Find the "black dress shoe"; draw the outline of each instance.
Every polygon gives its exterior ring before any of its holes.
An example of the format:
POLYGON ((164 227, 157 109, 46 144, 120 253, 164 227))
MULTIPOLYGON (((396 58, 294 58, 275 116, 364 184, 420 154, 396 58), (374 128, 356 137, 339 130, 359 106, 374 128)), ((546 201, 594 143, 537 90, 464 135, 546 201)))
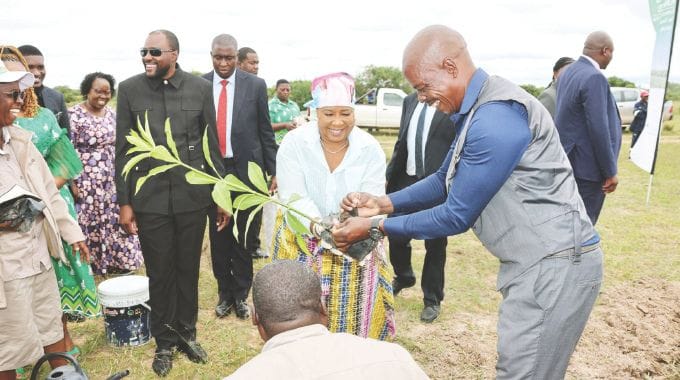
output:
POLYGON ((200 363, 202 364, 207 363, 208 357, 205 351, 198 342, 194 341, 186 341, 188 342, 181 341, 177 347, 178 351, 182 352, 187 356, 189 360, 195 363, 200 363))
POLYGON ((230 301, 225 300, 221 299, 215 308, 215 312, 217 317, 222 318, 228 316, 234 309, 234 304, 230 301))
POLYGON ((267 258, 270 256, 263 250, 261 248, 257 248, 252 254, 252 257, 256 259, 267 258))
POLYGON ((236 316, 241 319, 246 319, 250 317, 250 310, 247 303, 243 300, 237 300, 235 304, 235 308, 236 316))
POLYGON ((172 350, 166 349, 158 349, 155 353, 154 359, 152 363, 152 369, 158 376, 163 377, 167 376, 172 368, 172 350))
POLYGON ((439 316, 440 312, 440 305, 427 305, 425 307, 421 313, 420 318, 422 322, 430 323, 434 321, 439 316))
POLYGON ((392 283, 393 291, 393 295, 396 296, 404 289, 407 288, 414 286, 416 281, 415 278, 413 278, 405 280, 399 280, 395 278, 392 283))

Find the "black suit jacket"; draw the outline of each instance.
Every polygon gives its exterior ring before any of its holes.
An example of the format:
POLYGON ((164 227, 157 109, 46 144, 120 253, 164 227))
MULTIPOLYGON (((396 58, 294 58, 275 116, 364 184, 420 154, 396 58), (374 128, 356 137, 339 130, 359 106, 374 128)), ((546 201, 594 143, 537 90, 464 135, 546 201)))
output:
POLYGON ((181 160, 188 165, 210 173, 203 151, 202 140, 206 128, 208 128, 208 140, 212 161, 220 173, 225 172, 220 157, 215 126, 215 114, 210 84, 200 77, 184 72, 177 65, 177 72, 166 82, 159 79, 150 79, 144 73, 134 76, 120 83, 118 91, 117 105, 116 150, 116 172, 117 200, 120 205, 132 205, 134 211, 167 215, 198 210, 208 207, 212 202, 210 185, 190 185, 185 178, 187 169, 176 167, 148 179, 136 195, 135 188, 138 179, 147 175, 151 169, 166 164, 154 159, 144 159, 133 168, 126 180, 121 172, 130 157, 126 154, 131 145, 127 142, 126 137, 132 129, 137 130, 137 119, 143 123, 147 114, 152 136, 156 144, 168 146, 164 129, 166 118, 170 119, 172 135, 181 160))
MULTIPOLYGON (((449 150, 455 135, 455 128, 454 124, 447 115, 437 110, 432 120, 428 134, 425 149, 424 171, 426 176, 435 172, 439 169, 449 150)), ((407 137, 410 121, 418 103, 417 97, 417 93, 412 93, 405 98, 403 103, 399 135, 394 147, 393 154, 386 170, 387 190, 388 193, 400 190, 399 179, 406 175, 406 163, 408 155, 407 146, 407 137)))
MULTIPOLYGON (((267 89, 265 81, 255 75, 236 69, 235 74, 235 85, 231 129, 231 146, 234 154, 233 158, 239 179, 248 183, 248 162, 251 161, 257 164, 269 175, 276 176, 276 164, 275 164, 277 149, 269 115, 267 89)), ((212 87, 214 70, 202 76, 209 81, 212 87)))
POLYGON ((42 86, 39 97, 40 105, 51 110, 55 115, 61 128, 70 131, 70 126, 69 117, 63 94, 48 87, 42 86))

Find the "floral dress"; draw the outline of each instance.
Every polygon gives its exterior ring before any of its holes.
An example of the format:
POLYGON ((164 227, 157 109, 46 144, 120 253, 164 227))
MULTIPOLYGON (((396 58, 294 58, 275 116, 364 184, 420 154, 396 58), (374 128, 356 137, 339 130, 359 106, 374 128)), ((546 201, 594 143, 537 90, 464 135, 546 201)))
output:
MULTIPOLYGON (((52 112, 45 108, 41 108, 34 118, 16 118, 15 124, 28 131, 33 132, 32 141, 44 158, 53 176, 68 179, 72 179, 82 171, 83 167, 65 131, 59 127, 57 120, 52 112)), ((63 241, 64 250, 69 266, 56 259, 52 258, 60 293, 62 309, 67 314, 86 317, 95 317, 101 315, 101 311, 92 272, 88 263, 81 261, 80 255, 74 255, 72 247, 63 241)), ((68 207, 69 213, 73 218, 77 219, 74 201, 68 186, 64 185, 60 188, 60 193, 68 207)))
POLYGON ((76 205, 79 223, 87 239, 87 243, 91 252, 94 270, 98 274, 136 270, 141 266, 143 259, 137 235, 128 235, 119 224, 119 207, 116 201, 115 170, 114 166, 115 148, 115 113, 106 106, 104 117, 99 117, 91 114, 80 104, 69 109, 72 140, 85 170, 75 181, 80 194, 76 205))

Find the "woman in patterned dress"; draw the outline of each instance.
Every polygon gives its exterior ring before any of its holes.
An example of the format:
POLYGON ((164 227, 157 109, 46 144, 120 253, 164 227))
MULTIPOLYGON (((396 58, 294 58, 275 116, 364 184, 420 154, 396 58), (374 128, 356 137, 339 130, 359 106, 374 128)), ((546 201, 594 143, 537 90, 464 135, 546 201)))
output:
POLYGON ((137 236, 125 234, 118 222, 119 207, 116 201, 115 173, 114 168, 115 140, 115 112, 107 105, 114 93, 115 80, 112 75, 96 72, 86 75, 79 88, 85 101, 69 109, 72 141, 84 166, 84 171, 74 182, 78 194, 76 205, 79 223, 87 239, 87 243, 91 253, 93 266, 96 274, 119 273, 127 273, 140 267, 143 260, 137 236))
MULTIPOLYGON (((59 127, 56 117, 50 110, 39 106, 35 92, 31 88, 26 90, 25 99, 20 113, 15 120, 15 124, 26 130, 33 132, 32 142, 42 154, 49 167, 58 188, 69 209, 70 215, 77 220, 73 198, 66 183, 80 173, 83 168, 79 158, 65 131, 59 127)), ((78 348, 74 346, 67 329, 67 316, 78 318, 91 318, 101 315, 101 311, 93 277, 87 258, 73 252, 72 247, 63 241, 64 252, 69 262, 68 266, 52 257, 60 293, 62 309, 64 313, 62 320, 64 328, 64 340, 68 351, 74 354, 79 354, 78 348)), ((15 47, 2 46, 0 56, 9 70, 18 71, 28 71, 28 66, 23 56, 15 47)))
MULTIPOLYGON (((277 157, 277 174, 279 197, 287 202, 293 197, 300 198, 291 205, 318 220, 340 211, 340 201, 348 191, 365 191, 377 195, 385 193, 385 155, 379 143, 368 133, 354 126, 354 81, 347 73, 336 73, 315 79, 312 83, 312 94, 319 119, 290 131, 280 146, 277 157)), ((297 244, 294 233, 287 227, 286 219, 279 214, 272 252, 274 260, 291 259, 306 263, 317 271, 321 279, 322 293, 328 312, 329 330, 333 332, 344 332, 383 340, 393 338, 395 331, 393 306, 394 302, 383 242, 379 243, 361 264, 356 261, 321 247, 318 237, 305 236, 304 240, 311 255, 303 251, 297 244)), ((315 224, 311 222, 310 228, 315 231, 315 224)))

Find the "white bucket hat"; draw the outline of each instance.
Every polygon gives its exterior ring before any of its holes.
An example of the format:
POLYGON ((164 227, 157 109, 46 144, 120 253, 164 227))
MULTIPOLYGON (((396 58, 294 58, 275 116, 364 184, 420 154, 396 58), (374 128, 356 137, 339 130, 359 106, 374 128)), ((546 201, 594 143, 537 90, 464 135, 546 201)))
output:
POLYGON ((22 91, 33 86, 34 82, 34 77, 32 73, 24 71, 9 71, 5 66, 4 62, 0 61, 0 83, 9 83, 18 82, 20 91, 22 91))

